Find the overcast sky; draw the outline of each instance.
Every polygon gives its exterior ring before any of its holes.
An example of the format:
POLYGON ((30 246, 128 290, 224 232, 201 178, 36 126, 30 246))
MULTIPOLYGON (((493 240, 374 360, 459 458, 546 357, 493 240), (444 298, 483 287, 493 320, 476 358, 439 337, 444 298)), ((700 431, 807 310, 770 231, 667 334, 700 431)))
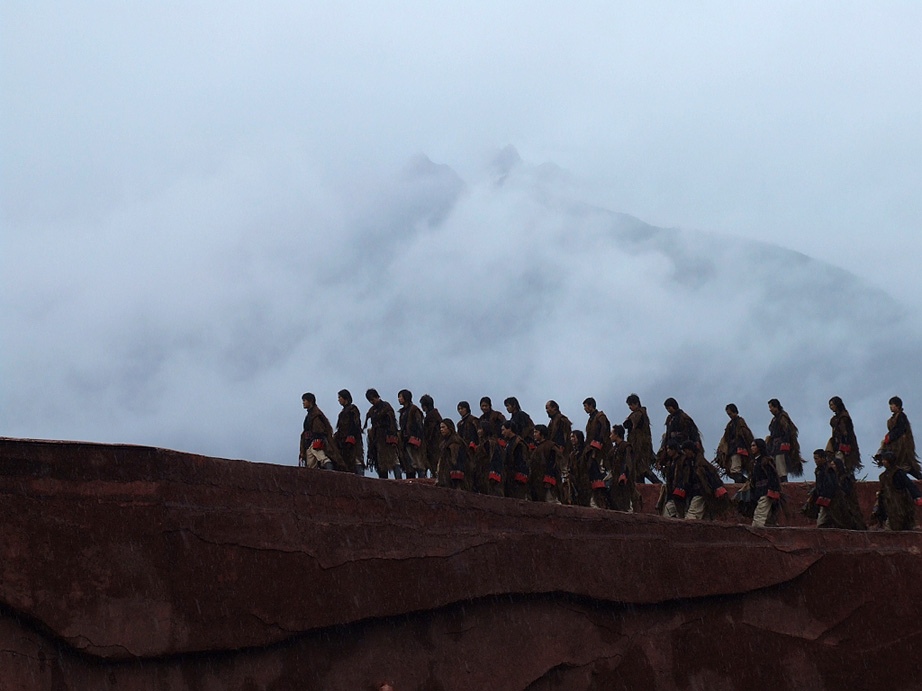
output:
MULTIPOLYGON (((1 267, 0 434, 151 444, 287 463, 288 429, 299 424, 299 392, 315 388, 330 415, 340 385, 360 393, 380 380, 476 399, 481 391, 462 391, 478 363, 495 399, 526 389, 539 399, 581 393, 544 369, 576 352, 571 340, 546 353, 524 327, 505 349, 485 349, 479 327, 497 312, 490 310, 452 346, 481 353, 479 360, 450 362, 452 349, 439 341, 463 315, 477 314, 496 294, 521 301, 523 321, 546 313, 548 299, 571 298, 558 326, 574 333, 596 303, 615 320, 625 315, 613 307, 627 277, 636 284, 665 273, 659 255, 650 255, 646 274, 618 254, 604 255, 622 273, 595 272, 606 292, 587 296, 578 290, 582 267, 610 250, 596 234, 598 219, 577 227, 571 209, 548 211, 547 199, 575 201, 634 216, 648 223, 782 246, 853 273, 859 285, 886 290, 904 312, 898 333, 907 339, 922 305, 922 8, 918 2, 711 2, 455 3, 6 2, 0 7, 1 267), (484 272, 494 250, 538 267, 566 243, 568 231, 597 240, 568 250, 569 271, 545 270, 508 285, 504 263, 484 272), (498 192, 497 155, 511 144, 521 157, 511 185, 498 192), (427 328, 391 326, 423 309, 427 328), (522 361, 540 368, 547 383, 526 382, 522 361), (367 282, 377 270, 391 282, 385 291, 367 282), (428 318, 448 305, 452 318, 439 325, 428 318), (441 301, 416 303, 424 286, 441 301), (466 292, 474 304, 451 303, 466 292)), ((613 409, 630 391, 648 384, 658 399, 672 370, 655 359, 642 376, 621 372, 610 382, 613 409)), ((652 319, 635 334, 645 348, 663 341, 662 323, 652 319)), ((674 301, 674 294, 652 290, 642 298, 650 316, 674 301)), ((887 364, 918 380, 917 355, 887 364)), ((705 334, 720 329, 720 310, 695 324, 705 334)), ((766 372, 778 364, 767 351, 757 361, 766 372)), ((603 360, 611 351, 588 349, 581 354, 603 360)), ((730 271, 720 290, 739 290, 730 271)), ((721 424, 722 409, 701 411, 721 424)), ((676 354, 653 348, 663 363, 676 354)), ((714 295, 693 306, 706 312, 714 295)), ((759 402, 778 391, 756 391, 759 402)))

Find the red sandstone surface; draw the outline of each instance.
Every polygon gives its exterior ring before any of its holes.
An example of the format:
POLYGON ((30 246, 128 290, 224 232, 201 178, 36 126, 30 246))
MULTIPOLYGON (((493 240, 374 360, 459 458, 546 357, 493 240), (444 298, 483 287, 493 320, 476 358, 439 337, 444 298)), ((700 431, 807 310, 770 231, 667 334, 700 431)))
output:
MULTIPOLYGON (((387 680, 397 689, 914 689, 922 687, 916 659, 922 640, 922 534, 820 530, 807 527, 753 528, 728 522, 698 523, 580 508, 504 500, 437 488, 427 483, 389 481, 282 466, 216 459, 147 447, 0 439, 0 690, 195 690, 376 689, 387 680)), ((797 510, 806 496, 803 484, 788 485, 788 526, 805 526, 797 510)), ((869 509, 876 486, 861 486, 863 505, 869 509)), ((655 502, 654 488, 643 488, 647 509, 655 502)))

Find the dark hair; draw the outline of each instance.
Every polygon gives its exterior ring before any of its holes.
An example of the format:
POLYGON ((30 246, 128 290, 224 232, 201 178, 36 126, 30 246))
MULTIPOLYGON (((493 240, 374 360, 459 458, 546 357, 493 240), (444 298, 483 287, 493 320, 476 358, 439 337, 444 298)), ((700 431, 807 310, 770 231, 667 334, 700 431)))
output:
POLYGON ((504 429, 509 429, 517 433, 517 431, 512 421, 511 420, 507 420, 502 423, 501 428, 504 429))
POLYGON ((484 436, 494 437, 496 433, 493 427, 492 421, 489 418, 481 420, 479 425, 479 429, 483 431, 484 436))
POLYGON ((698 447, 696 443, 690 440, 682 441, 681 448, 683 451, 689 450, 697 452, 698 451, 698 447))
POLYGON ((783 408, 780 402, 777 398, 773 398, 768 401, 768 405, 780 409, 778 410, 783 410, 783 408))
POLYGON ((626 404, 630 405, 633 404, 640 405, 641 403, 639 396, 635 393, 631 393, 626 399, 626 404))
POLYGON ((664 402, 664 407, 668 408, 671 407, 678 409, 680 408, 675 398, 669 397, 664 402))
POLYGON ((833 396, 828 402, 835 407, 835 412, 842 412, 846 410, 843 400, 838 396, 833 396))
POLYGON ((377 390, 373 388, 369 388, 366 392, 365 397, 370 402, 375 398, 380 398, 380 396, 377 391, 377 390))
POLYGON ((822 458, 826 458, 826 450, 824 449, 816 449, 813 453, 814 457, 818 455, 824 457, 822 458))
POLYGON ((403 389, 398 392, 398 396, 404 398, 405 404, 409 404, 412 403, 412 394, 408 389, 403 389))
POLYGON ((738 407, 734 403, 730 403, 726 405, 725 410, 737 414, 739 413, 738 407))
POLYGON ((622 439, 626 438, 625 437, 625 429, 621 424, 613 425, 611 431, 622 439))
POLYGON ((874 459, 880 461, 887 460, 893 463, 896 461, 896 455, 891 451, 881 451, 873 457, 874 459))
POLYGON ((597 407, 596 400, 592 397, 587 397, 583 402, 584 405, 588 405, 592 407, 592 408, 596 408, 597 407))
POLYGON ((758 438, 754 438, 753 442, 757 447, 758 451, 760 455, 767 455, 767 446, 765 440, 757 437, 758 438))
POLYGON ((583 448, 585 444, 585 436, 582 430, 572 430, 571 433, 577 437, 579 450, 583 448))
POLYGON ((345 400, 350 404, 354 401, 351 394, 348 389, 343 389, 338 392, 338 396, 342 397, 345 400))
POLYGON ((552 399, 547 402, 547 405, 549 405, 555 410, 559 410, 559 405, 556 401, 552 399))
POLYGON ((480 404, 487 403, 491 408, 492 406, 492 402, 490 397, 489 396, 485 396, 480 399, 480 404))
POLYGON ((445 424, 448 429, 453 433, 456 431, 454 422, 450 418, 445 418, 441 419, 440 424, 445 424))
POLYGON ((547 426, 543 424, 539 424, 534 426, 534 432, 540 432, 543 439, 548 439, 548 431, 549 431, 547 426))
POLYGON ((420 399, 420 406, 426 411, 430 410, 434 408, 434 401, 430 394, 424 394, 420 399))
POLYGON ((457 408, 460 409, 462 408, 466 410, 467 410, 469 414, 471 411, 470 405, 468 401, 461 401, 457 404, 457 408))
POLYGON ((507 397, 504 401, 504 406, 511 406, 518 410, 520 409, 520 405, 516 397, 507 397))
POLYGON ((671 449, 676 451, 680 451, 681 449, 679 442, 674 439, 667 440, 666 447, 667 449, 671 449))
POLYGON ((901 408, 903 407, 903 403, 900 397, 896 396, 894 396, 889 400, 889 404, 892 404, 897 406, 901 408))
POLYGON ((309 392, 302 394, 302 401, 306 400, 313 404, 316 403, 316 398, 314 394, 309 392))

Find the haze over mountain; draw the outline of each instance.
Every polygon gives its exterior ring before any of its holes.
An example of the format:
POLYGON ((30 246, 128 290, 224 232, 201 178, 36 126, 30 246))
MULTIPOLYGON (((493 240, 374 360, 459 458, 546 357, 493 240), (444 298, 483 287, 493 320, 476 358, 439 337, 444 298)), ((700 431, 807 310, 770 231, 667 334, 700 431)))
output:
POLYGON ((624 418, 626 394, 639 393, 658 433, 664 417, 662 399, 673 395, 701 426, 708 451, 714 450, 725 421, 724 404, 735 401, 757 435, 767 432, 767 399, 778 396, 799 425, 805 454, 828 439, 828 397, 842 395, 853 415, 866 462, 885 431, 888 397, 902 394, 911 418, 919 409, 920 376, 913 366, 921 345, 915 317, 894 298, 841 269, 777 246, 711 233, 650 226, 639 219, 592 205, 573 178, 555 164, 531 165, 510 146, 465 180, 449 166, 418 155, 393 175, 332 185, 294 154, 231 165, 209 178, 179 181, 155 197, 120 207, 102 222, 70 221, 67 232, 44 244, 40 225, 7 243, 15 258, 0 307, 6 316, 6 376, 2 434, 150 444, 209 454, 286 463, 296 463, 302 391, 314 391, 326 415, 336 419, 336 390, 348 387, 364 409, 363 390, 372 385, 394 404, 400 388, 433 395, 442 413, 454 416, 456 401, 490 395, 500 410, 503 397, 514 394, 538 422, 546 399, 554 398, 579 428, 586 424, 580 401, 592 394, 614 422, 624 418))

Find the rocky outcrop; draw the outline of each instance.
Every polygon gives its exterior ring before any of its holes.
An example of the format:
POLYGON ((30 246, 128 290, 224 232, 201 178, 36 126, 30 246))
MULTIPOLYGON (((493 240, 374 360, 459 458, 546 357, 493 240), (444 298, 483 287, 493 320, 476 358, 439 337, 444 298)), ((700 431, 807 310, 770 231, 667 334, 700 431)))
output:
MULTIPOLYGON (((0 439, 0 667, 4 689, 374 689, 387 680, 398 689, 583 689, 652 688, 758 689, 919 688, 914 655, 922 638, 922 603, 913 593, 922 576, 922 535, 792 528, 755 529, 730 523, 699 523, 497 499, 407 482, 383 481, 330 472, 208 458, 154 448, 0 439)), ((801 488, 793 485, 791 506, 799 505, 801 488)), ((875 488, 862 488, 865 503, 875 488)))

